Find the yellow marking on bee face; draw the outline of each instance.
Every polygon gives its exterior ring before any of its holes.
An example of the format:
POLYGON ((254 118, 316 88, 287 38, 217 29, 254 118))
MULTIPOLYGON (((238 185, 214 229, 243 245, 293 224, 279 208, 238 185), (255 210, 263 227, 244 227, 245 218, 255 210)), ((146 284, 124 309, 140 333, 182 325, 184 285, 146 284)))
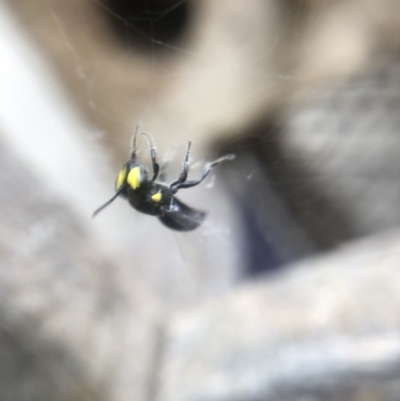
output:
POLYGON ((127 180, 128 183, 134 190, 140 187, 140 182, 141 170, 139 166, 132 168, 128 175, 127 180))
POLYGON ((151 196, 151 199, 155 202, 160 202, 162 198, 162 196, 161 192, 159 192, 155 193, 155 194, 151 196))
POLYGON ((116 190, 120 189, 120 188, 124 183, 126 178, 127 172, 126 167, 119 172, 116 182, 116 190))

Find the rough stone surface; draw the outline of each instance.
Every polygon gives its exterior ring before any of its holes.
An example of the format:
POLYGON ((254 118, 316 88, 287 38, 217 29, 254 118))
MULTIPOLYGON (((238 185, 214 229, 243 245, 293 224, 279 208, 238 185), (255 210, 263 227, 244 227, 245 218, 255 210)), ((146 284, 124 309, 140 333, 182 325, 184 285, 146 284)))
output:
MULTIPOLYGON (((309 255, 316 251, 326 251, 353 239, 397 228, 400 222, 400 182, 398 178, 400 169, 400 120, 398 110, 400 102, 400 60, 388 52, 383 52, 383 56, 368 69, 346 79, 327 82, 318 86, 312 91, 305 91, 275 113, 267 113, 248 127, 247 136, 235 147, 241 165, 235 166, 227 173, 229 184, 236 196, 249 212, 253 227, 262 232, 264 249, 269 246, 282 262, 305 254, 309 255), (237 180, 244 171, 250 178, 246 180, 237 180)), ((269 257, 264 251, 264 261, 269 257)))
POLYGON ((87 235, 71 211, 54 196, 8 149, 0 145, 0 184, 3 189, 0 193, 0 255, 0 398, 5 401, 96 400, 108 399, 119 400, 133 399, 138 400, 146 399, 148 383, 151 379, 155 346, 158 334, 158 306, 152 297, 137 283, 130 283, 131 294, 127 292, 117 269, 87 235))
POLYGON ((396 232, 349 245, 329 254, 289 266, 286 270, 264 281, 247 285, 223 299, 175 314, 168 325, 159 401, 280 400, 317 400, 370 399, 362 397, 371 389, 377 400, 400 400, 400 331, 400 234, 396 232))
POLYGON ((400 183, 398 178, 400 169, 400 116, 398 111, 400 106, 400 63, 398 58, 385 56, 379 63, 355 77, 328 85, 318 90, 306 100, 295 103, 288 113, 289 117, 285 122, 285 129, 281 138, 284 155, 294 163, 301 164, 304 176, 309 175, 320 188, 322 196, 345 211, 347 219, 346 223, 355 237, 398 227, 400 220, 400 183))

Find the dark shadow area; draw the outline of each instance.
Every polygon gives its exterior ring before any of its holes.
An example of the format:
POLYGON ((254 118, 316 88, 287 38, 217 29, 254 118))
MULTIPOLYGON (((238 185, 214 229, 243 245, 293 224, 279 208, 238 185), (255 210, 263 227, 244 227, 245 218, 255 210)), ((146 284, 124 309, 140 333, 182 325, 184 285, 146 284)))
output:
POLYGON ((166 0, 142 0, 138 1, 120 0, 99 0, 99 6, 106 15, 115 34, 122 46, 127 47, 134 46, 144 52, 164 49, 171 45, 177 45, 183 37, 188 24, 190 9, 190 1, 166 0))
POLYGON ((316 251, 325 251, 333 248, 339 244, 355 238, 356 234, 352 228, 344 205, 333 203, 325 193, 325 187, 330 184, 323 177, 318 175, 318 169, 311 171, 308 165, 303 164, 291 157, 281 142, 281 128, 276 125, 267 123, 259 127, 255 127, 253 132, 249 134, 250 140, 250 145, 254 151, 256 157, 260 159, 269 179, 269 183, 274 192, 278 193, 290 217, 312 242, 316 251), (259 139, 264 133, 265 139, 260 143, 259 139))
POLYGON ((242 213, 243 227, 245 233, 243 238, 246 238, 247 264, 246 278, 256 276, 267 271, 275 271, 282 265, 282 261, 273 245, 265 237, 263 231, 257 221, 257 217, 253 212, 248 203, 243 203, 239 209, 242 213))
POLYGON ((229 145, 220 145, 221 153, 237 153, 236 162, 224 167, 228 187, 239 203, 245 232, 247 255, 247 277, 275 270, 281 266, 311 254, 332 249, 338 245, 356 237, 356 233, 347 217, 346 207, 331 200, 325 190, 329 183, 318 175, 318 170, 310 171, 309 166, 304 165, 288 154, 282 141, 284 132, 281 127, 272 120, 266 119, 255 125, 229 145))

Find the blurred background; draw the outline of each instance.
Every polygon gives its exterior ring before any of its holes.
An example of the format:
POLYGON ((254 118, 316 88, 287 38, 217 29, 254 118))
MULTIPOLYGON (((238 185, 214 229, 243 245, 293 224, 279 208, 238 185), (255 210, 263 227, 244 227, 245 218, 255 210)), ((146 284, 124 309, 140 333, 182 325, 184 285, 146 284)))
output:
MULTIPOLYGON (((202 0, 1 0, 0 5, 0 184, 0 399, 7 401, 85 400, 190 401, 385 401, 400 400, 400 39, 400 4, 395 0, 202 0), (132 135, 137 125, 154 139, 160 162, 168 164, 166 181, 173 181, 180 173, 188 139, 193 141, 189 179, 200 177, 206 163, 228 153, 236 154, 235 160, 220 164, 200 186, 180 191, 177 197, 196 209, 207 211, 207 219, 196 231, 185 233, 170 231, 155 218, 135 212, 126 201, 117 200, 93 220, 91 213, 113 195, 115 178, 129 156, 132 135)), ((139 158, 150 168, 148 145, 139 137, 139 158)))

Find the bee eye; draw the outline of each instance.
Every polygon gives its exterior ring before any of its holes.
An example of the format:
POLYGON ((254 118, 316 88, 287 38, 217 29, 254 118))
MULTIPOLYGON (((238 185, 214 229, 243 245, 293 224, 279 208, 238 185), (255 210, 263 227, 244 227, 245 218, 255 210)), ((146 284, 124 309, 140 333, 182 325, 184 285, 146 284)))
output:
POLYGON ((121 187, 125 182, 127 174, 127 170, 125 166, 119 173, 115 184, 116 190, 119 190, 121 187))
POLYGON ((127 177, 127 181, 131 188, 134 189, 134 190, 139 188, 141 183, 142 175, 142 170, 140 166, 136 166, 131 169, 127 177))

